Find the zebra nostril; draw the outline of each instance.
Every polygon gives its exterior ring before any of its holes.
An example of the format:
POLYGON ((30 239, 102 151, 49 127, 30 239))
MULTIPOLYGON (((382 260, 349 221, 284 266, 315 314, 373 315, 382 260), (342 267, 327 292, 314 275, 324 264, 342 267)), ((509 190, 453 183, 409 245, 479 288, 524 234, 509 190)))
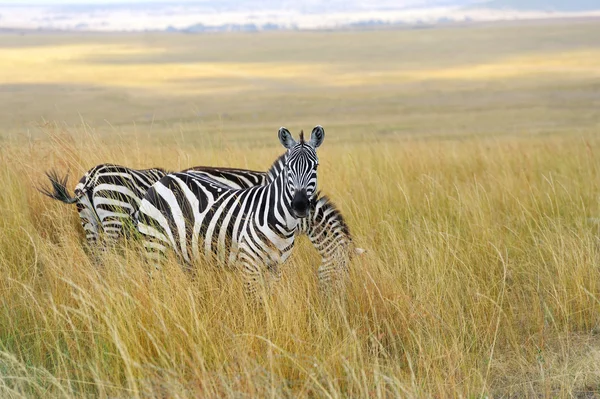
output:
POLYGON ((307 195, 306 190, 300 190, 296 191, 291 204, 292 208, 297 214, 301 216, 305 216, 309 207, 310 203, 309 197, 307 195))

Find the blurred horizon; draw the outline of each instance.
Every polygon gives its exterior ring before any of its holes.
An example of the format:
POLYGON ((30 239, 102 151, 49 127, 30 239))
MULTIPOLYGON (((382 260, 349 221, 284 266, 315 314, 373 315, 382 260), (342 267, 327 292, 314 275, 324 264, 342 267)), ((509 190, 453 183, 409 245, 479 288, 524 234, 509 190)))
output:
POLYGON ((522 0, 407 0, 402 1, 378 0, 369 3, 358 0, 324 2, 307 0, 294 1, 256 0, 228 1, 204 0, 182 0, 175 2, 160 0, 101 1, 97 0, 33 0, 22 2, 14 0, 0 0, 0 30, 53 30, 96 31, 178 31, 192 33, 210 31, 251 31, 364 28, 369 29, 394 26, 407 27, 428 27, 458 23, 592 17, 600 17, 600 4, 592 0, 522 0))

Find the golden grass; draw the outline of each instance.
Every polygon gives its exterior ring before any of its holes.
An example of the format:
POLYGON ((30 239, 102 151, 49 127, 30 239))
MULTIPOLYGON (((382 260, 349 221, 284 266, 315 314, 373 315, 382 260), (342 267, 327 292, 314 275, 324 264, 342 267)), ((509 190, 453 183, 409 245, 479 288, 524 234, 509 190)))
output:
POLYGON ((340 206, 360 246, 369 249, 366 256, 353 262, 347 291, 334 298, 321 297, 315 286, 317 258, 305 241, 294 253, 293 260, 283 267, 284 279, 260 311, 247 304, 237 273, 201 264, 193 281, 173 263, 149 279, 133 242, 124 250, 105 256, 102 266, 95 265, 84 250, 75 209, 42 197, 33 187, 45 180, 40 171, 54 165, 80 173, 99 158, 115 159, 132 166, 147 167, 162 159, 168 168, 207 163, 263 168, 282 151, 277 146, 259 148, 252 158, 242 146, 223 150, 199 145, 148 147, 137 153, 127 141, 103 146, 101 152, 83 132, 50 134, 53 143, 3 147, 0 202, 0 367, 2 396, 99 397, 423 397, 529 395, 567 396, 598 389, 600 382, 600 341, 597 337, 600 306, 598 227, 587 220, 598 214, 599 138, 592 136, 421 141, 412 139, 355 145, 324 142, 321 153, 320 185, 340 206), (189 154, 184 162, 164 155, 182 152, 189 154))
POLYGON ((348 63, 290 62, 165 62, 154 64, 129 62, 124 63, 97 62, 104 57, 164 54, 168 51, 161 47, 105 44, 83 45, 65 45, 4 49, 0 67, 0 84, 74 84, 104 86, 119 88, 152 90, 163 94, 208 94, 218 92, 237 92, 255 89, 266 81, 309 85, 313 87, 340 87, 406 83, 434 80, 456 80, 477 81, 494 79, 525 78, 533 76, 551 78, 570 74, 580 79, 599 77, 600 49, 568 50, 502 57, 474 64, 470 63, 458 66, 440 68, 417 66, 390 70, 389 65, 377 64, 358 70, 348 63), (224 79, 229 84, 221 84, 224 79))
POLYGON ((597 97, 598 24, 562 22, 534 25, 362 32, 283 32, 259 34, 190 35, 0 35, 0 100, 0 252, 0 397, 545 397, 598 396, 600 388, 600 265, 599 186, 600 169, 597 97), (284 278, 261 310, 248 305, 237 273, 202 263, 194 280, 172 262, 150 278, 133 241, 96 264, 82 246, 81 226, 74 208, 48 199, 35 190, 49 167, 71 173, 70 189, 85 171, 97 163, 112 162, 137 167, 161 166, 175 170, 197 165, 224 165, 265 170, 282 150, 277 144, 276 129, 284 123, 293 133, 322 123, 328 135, 320 150, 319 186, 340 207, 359 245, 369 252, 353 262, 346 291, 328 298, 316 291, 317 255, 304 239, 283 269, 284 278))
POLYGON ((344 31, 332 32, 276 32, 197 35, 148 33, 132 34, 0 34, 0 104, 1 137, 27 132, 31 138, 44 137, 39 121, 57 122, 68 127, 88 123, 91 130, 103 135, 132 134, 164 137, 164 132, 183 138, 220 130, 227 133, 226 144, 253 131, 269 131, 283 123, 294 129, 317 123, 344 130, 343 138, 358 138, 365 132, 375 132, 387 137, 399 134, 417 134, 437 137, 450 135, 546 133, 593 132, 597 125, 596 98, 600 55, 598 23, 564 21, 510 26, 499 25, 421 30, 344 31))

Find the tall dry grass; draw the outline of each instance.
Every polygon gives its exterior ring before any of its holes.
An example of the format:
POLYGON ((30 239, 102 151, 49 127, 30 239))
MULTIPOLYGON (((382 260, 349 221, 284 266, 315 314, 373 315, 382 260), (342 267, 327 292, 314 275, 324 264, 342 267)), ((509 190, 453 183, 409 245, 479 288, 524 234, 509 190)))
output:
POLYGON ((320 151, 319 186, 341 207, 359 246, 369 249, 367 255, 353 261, 346 291, 335 297, 323 297, 316 288, 317 255, 305 241, 295 249, 293 259, 282 268, 284 277, 262 309, 248 305, 237 273, 201 263, 193 280, 173 262, 149 279, 134 242, 104 256, 101 265, 95 264, 82 247, 82 235, 75 209, 43 197, 33 188, 44 181, 43 170, 55 166, 76 176, 98 162, 112 161, 139 167, 159 165, 175 169, 198 164, 231 165, 265 169, 282 148, 257 145, 253 150, 216 141, 141 146, 139 137, 102 142, 83 132, 51 133, 48 139, 23 143, 6 139, 0 153, 4 168, 0 168, 0 386, 1 397, 395 397, 568 396, 597 390, 600 385, 600 302, 598 228, 590 219, 598 215, 600 139, 593 136, 571 136, 370 141, 354 144, 326 140, 320 151))

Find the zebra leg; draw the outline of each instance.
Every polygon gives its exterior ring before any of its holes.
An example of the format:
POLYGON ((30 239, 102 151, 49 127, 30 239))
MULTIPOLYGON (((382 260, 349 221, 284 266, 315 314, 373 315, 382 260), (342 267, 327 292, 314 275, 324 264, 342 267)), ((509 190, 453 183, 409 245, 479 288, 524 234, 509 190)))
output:
POLYGON ((100 222, 92 204, 87 195, 83 195, 77 203, 77 207, 81 223, 83 227, 90 256, 96 265, 101 265, 101 258, 99 253, 100 245, 100 222))
POLYGON ((260 267, 253 263, 242 261, 245 278, 245 290, 248 298, 254 301, 259 300, 260 294, 263 290, 262 284, 263 280, 263 275, 261 272, 260 267))
POLYGON ((275 283, 279 282, 281 279, 282 273, 278 262, 272 259, 270 259, 266 261, 266 269, 269 273, 268 275, 270 279, 270 282, 275 283))
POLYGON ((144 236, 143 243, 144 250, 143 256, 145 259, 146 263, 150 266, 150 270, 161 270, 161 265, 166 257, 167 246, 157 240, 155 236, 153 239, 148 236, 144 236))
POLYGON ((96 246, 98 242, 99 238, 99 221, 94 210, 92 205, 87 196, 82 196, 80 200, 77 203, 77 207, 81 223, 85 233, 87 244, 92 248, 96 246))
POLYGON ((347 252, 348 250, 345 246, 337 248, 329 256, 322 257, 322 262, 318 270, 318 280, 320 289, 324 291, 328 291, 333 288, 341 288, 344 284, 344 280, 347 275, 348 269, 349 256, 347 252))
POLYGON ((135 217, 136 228, 142 241, 143 251, 143 256, 150 267, 151 270, 160 270, 162 261, 165 259, 168 248, 173 248, 174 252, 178 252, 172 244, 168 237, 163 233, 165 232, 158 223, 153 223, 151 219, 146 217, 145 214, 138 212, 135 217))
POLYGON ((267 286, 266 272, 268 269, 264 263, 259 259, 257 259, 249 253, 243 250, 244 246, 240 246, 243 247, 239 254, 239 260, 244 274, 245 286, 245 291, 249 300, 254 303, 263 303, 264 296, 266 296, 268 287, 267 286))
POLYGON ((114 215, 105 217, 102 219, 103 241, 103 249, 106 250, 116 247, 117 243, 124 235, 124 224, 131 220, 132 216, 125 214, 116 214, 114 215))
POLYGON ((92 205, 87 196, 83 196, 77 204, 77 208, 85 236, 89 252, 88 253, 94 264, 98 266, 102 264, 102 260, 100 255, 102 251, 102 246, 100 245, 101 233, 100 222, 92 205))
POLYGON ((122 235, 122 223, 118 220, 109 220, 111 221, 104 220, 103 222, 104 238, 106 243, 111 246, 114 246, 122 235))

